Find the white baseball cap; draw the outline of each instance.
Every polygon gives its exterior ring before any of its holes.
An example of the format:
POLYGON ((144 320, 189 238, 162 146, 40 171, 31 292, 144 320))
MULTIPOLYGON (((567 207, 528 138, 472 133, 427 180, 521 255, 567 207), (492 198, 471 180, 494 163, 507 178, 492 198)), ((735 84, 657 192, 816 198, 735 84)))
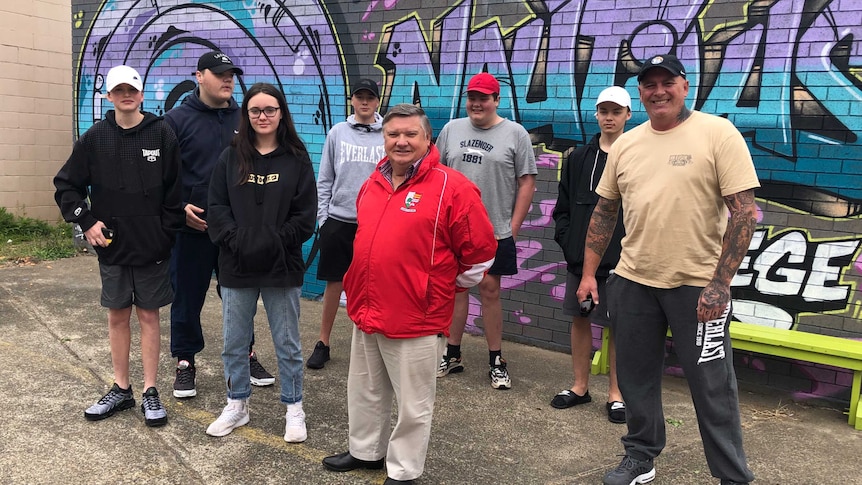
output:
POLYGON ((605 89, 600 93, 596 102, 596 106, 604 102, 611 102, 623 107, 631 109, 631 98, 627 91, 623 88, 618 86, 612 86, 605 89))
POLYGON ((106 88, 109 93, 116 87, 121 84, 127 84, 133 87, 139 91, 143 91, 143 84, 140 74, 132 67, 125 65, 119 65, 110 69, 106 77, 106 88))

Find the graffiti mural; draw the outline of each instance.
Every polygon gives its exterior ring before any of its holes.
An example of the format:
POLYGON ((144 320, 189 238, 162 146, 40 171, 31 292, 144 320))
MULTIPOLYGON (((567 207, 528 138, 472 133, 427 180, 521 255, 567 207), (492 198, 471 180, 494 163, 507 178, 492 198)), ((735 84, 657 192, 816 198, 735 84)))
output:
MULTIPOLYGON (((280 86, 288 98, 297 127, 315 159, 329 128, 349 114, 346 87, 359 76, 378 79, 382 91, 381 110, 400 102, 422 104, 437 131, 450 119, 465 115, 463 91, 470 76, 485 70, 502 80, 500 114, 525 125, 533 139, 540 170, 532 208, 518 244, 520 274, 503 280, 507 337, 559 348, 568 346, 568 323, 559 310, 564 291, 565 263, 553 239, 552 212, 561 160, 598 130, 593 114, 593 99, 608 85, 624 86, 637 100, 636 74, 643 58, 671 52, 683 59, 691 85, 688 106, 729 118, 747 139, 763 186, 757 193, 760 212, 758 232, 733 283, 736 318, 758 324, 856 338, 862 337, 862 153, 859 142, 862 131, 862 3, 824 0, 640 0, 623 2, 512 0, 417 1, 413 0, 293 0, 73 0, 72 26, 75 56, 75 126, 79 135, 105 114, 103 75, 115 64, 126 63, 138 68, 145 77, 145 109, 160 114, 176 106, 193 87, 196 57, 210 49, 224 50, 246 71, 235 87, 238 100, 249 84, 262 80, 280 86)), ((308 296, 323 293, 312 265, 303 291, 308 296)), ((470 329, 481 331, 478 300, 472 299, 470 329)), ((630 127, 647 119, 637 101, 630 127)))

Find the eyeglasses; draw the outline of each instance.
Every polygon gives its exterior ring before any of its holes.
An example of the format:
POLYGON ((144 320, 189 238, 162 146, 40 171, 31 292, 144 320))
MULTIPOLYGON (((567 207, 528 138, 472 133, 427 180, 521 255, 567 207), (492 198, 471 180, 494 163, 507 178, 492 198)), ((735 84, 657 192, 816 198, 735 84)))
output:
POLYGON ((248 114, 253 118, 257 118, 263 113, 267 117, 271 117, 275 116, 279 109, 279 107, 273 107, 269 106, 271 107, 266 107, 262 109, 256 107, 248 109, 248 114))

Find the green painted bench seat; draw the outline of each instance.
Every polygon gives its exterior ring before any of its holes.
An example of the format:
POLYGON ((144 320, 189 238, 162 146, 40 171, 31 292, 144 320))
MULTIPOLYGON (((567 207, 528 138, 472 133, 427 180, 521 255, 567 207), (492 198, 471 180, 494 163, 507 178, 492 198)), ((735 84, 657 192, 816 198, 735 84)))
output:
MULTIPOLYGON (((862 407, 860 407, 860 393, 862 393, 862 342, 848 339, 811 333, 780 329, 733 321, 730 326, 730 335, 734 349, 747 351, 852 370, 853 374, 848 419, 848 423, 858 430, 862 430, 862 407)), ((602 332, 601 347, 594 353, 591 370, 593 374, 606 374, 610 368, 607 360, 609 339, 608 328, 603 328, 602 332)), ((670 329, 667 336, 671 337, 670 329)))

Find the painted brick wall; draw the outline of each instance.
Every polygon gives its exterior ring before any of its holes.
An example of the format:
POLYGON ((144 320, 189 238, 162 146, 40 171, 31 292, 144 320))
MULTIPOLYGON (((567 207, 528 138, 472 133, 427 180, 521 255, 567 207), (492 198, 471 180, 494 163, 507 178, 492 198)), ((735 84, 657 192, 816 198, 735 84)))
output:
POLYGON ((60 217, 53 199, 52 178, 70 152, 73 139, 72 126, 72 93, 71 38, 69 20, 71 0, 35 0, 30 2, 8 1, 0 4, 0 206, 15 214, 53 221, 60 217))
MULTIPOLYGON (((568 322, 559 309, 564 292, 565 264, 553 236, 552 214, 561 159, 596 132, 593 102, 600 90, 611 84, 622 85, 637 99, 636 73, 640 62, 654 54, 673 52, 684 60, 691 85, 689 106, 729 118, 747 138, 763 187, 758 193, 759 227, 734 283, 735 317, 753 323, 854 338, 862 337, 860 285, 862 281, 862 168, 860 101, 862 97, 862 2, 847 0, 816 2, 780 0, 766 4, 736 1, 658 0, 536 3, 504 0, 472 1, 283 1, 73 0, 74 115, 76 133, 82 133, 108 109, 101 99, 103 74, 122 61, 145 71, 145 108, 158 114, 169 110, 193 87, 194 60, 204 51, 215 47, 229 54, 246 70, 235 96, 256 80, 279 84, 287 96, 297 126, 313 155, 319 153, 327 130, 348 115, 347 86, 359 76, 378 80, 383 94, 381 110, 400 102, 420 103, 430 115, 435 132, 453 117, 464 116, 462 93, 470 76, 485 69, 502 80, 500 114, 524 125, 532 135, 539 164, 537 193, 518 242, 520 274, 503 280, 504 331, 509 339, 560 349, 568 349, 568 322)), ((313 265, 306 279, 305 296, 323 293, 313 265)), ((481 332, 478 300, 472 299, 468 330, 481 332)), ((636 101, 630 127, 647 119, 636 101)))

